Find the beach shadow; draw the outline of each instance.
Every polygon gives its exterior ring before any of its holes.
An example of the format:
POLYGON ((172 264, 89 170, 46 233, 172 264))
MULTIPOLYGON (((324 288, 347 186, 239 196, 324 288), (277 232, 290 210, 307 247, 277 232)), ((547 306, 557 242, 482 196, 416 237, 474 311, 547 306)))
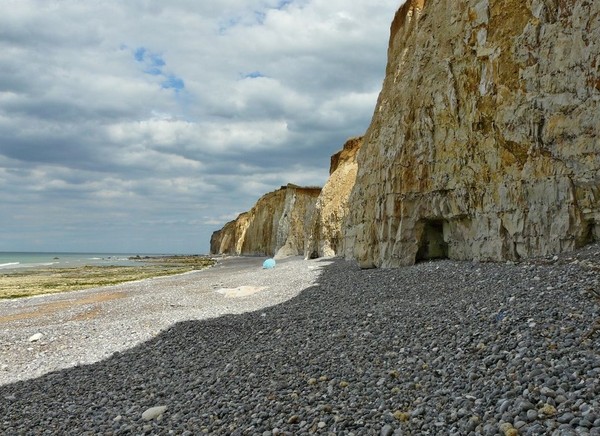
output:
MULTIPOLYGON (((468 406, 482 416, 495 413, 499 399, 512 395, 511 374, 522 366, 513 358, 525 350, 530 361, 541 355, 535 368, 565 378, 573 372, 571 365, 554 367, 552 362, 577 362, 581 374, 598 368, 598 337, 579 342, 596 318, 580 279, 591 271, 571 264, 536 265, 536 275, 519 266, 448 261, 428 262, 405 268, 361 270, 356 264, 337 259, 326 261, 315 284, 288 301, 258 311, 203 320, 179 322, 152 339, 98 363, 76 367, 0 387, 0 434, 170 434, 259 434, 277 427, 291 434, 327 432, 379 435, 384 426, 408 429, 410 434, 419 434, 420 424, 438 419, 440 405, 452 412, 468 406), (570 276, 569 293, 550 289, 555 276, 570 276), (484 379, 494 373, 493 395, 479 395, 483 384, 472 375, 484 379), (167 406, 162 416, 145 422, 141 413, 154 406, 167 406), (531 323, 531 308, 550 315, 540 323, 531 323), (539 339, 548 328, 563 332, 550 341, 539 339), (534 285, 546 290, 540 294, 530 292, 534 285)), ((597 396, 594 384, 563 385, 567 396, 576 395, 592 404, 597 396)), ((471 414, 452 418, 452 427, 469 429, 471 414)), ((530 398, 517 396, 515 402, 530 398)))
MULTIPOLYGON (((315 301, 322 290, 320 283, 339 268, 348 269, 348 262, 328 259, 322 261, 323 267, 315 285, 301 291, 299 295, 283 303, 253 312, 202 320, 178 322, 152 339, 96 363, 78 366, 49 373, 37 378, 0 386, 0 433, 35 433, 47 430, 50 422, 60 421, 60 428, 75 433, 99 428, 100 423, 113 429, 135 429, 147 424, 141 418, 143 410, 158 405, 167 405, 168 411, 163 415, 179 419, 209 398, 216 401, 222 395, 223 401, 245 402, 230 387, 252 379, 251 389, 256 398, 265 400, 274 391, 268 379, 289 372, 279 364, 288 361, 291 365, 303 352, 306 344, 298 342, 298 337, 311 330, 310 325, 318 321, 317 312, 322 313, 323 306, 314 307, 315 301)), ((199 414, 198 425, 207 420, 199 414)), ((316 330, 311 335, 325 334, 316 330)))

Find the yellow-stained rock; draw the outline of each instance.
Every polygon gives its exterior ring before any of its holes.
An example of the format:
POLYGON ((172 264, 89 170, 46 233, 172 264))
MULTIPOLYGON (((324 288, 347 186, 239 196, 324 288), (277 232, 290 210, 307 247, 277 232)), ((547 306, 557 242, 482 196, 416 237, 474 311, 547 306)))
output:
POLYGON ((306 258, 325 257, 335 256, 341 253, 343 237, 342 230, 342 223, 348 212, 348 199, 356 178, 357 170, 356 155, 362 143, 362 137, 350 138, 344 145, 342 150, 332 156, 330 166, 330 175, 317 201, 315 213, 311 222, 308 227, 307 241, 304 254, 306 258))
POLYGON ((262 255, 280 257, 305 254, 304 243, 306 239, 306 223, 310 222, 314 213, 315 204, 322 189, 317 187, 302 187, 290 184, 261 197, 250 211, 240 214, 237 219, 226 224, 221 230, 214 232, 211 238, 211 254, 262 255))
POLYGON ((357 156, 358 172, 348 203, 348 212, 343 228, 345 257, 356 258, 363 267, 390 267, 411 264, 420 259, 447 257, 455 259, 504 260, 569 251, 600 237, 600 1, 577 0, 463 0, 408 0, 399 10, 392 24, 385 81, 369 128, 357 156))
POLYGON ((393 415, 395 419, 401 422, 408 422, 410 419, 410 414, 406 412, 403 412, 399 410, 398 410, 394 412, 393 415))
POLYGON ((220 230, 213 233, 210 242, 210 250, 211 254, 232 254, 236 255, 241 253, 243 242, 245 238, 245 233, 248 226, 250 216, 246 211, 238 216, 235 220, 229 222, 220 230))

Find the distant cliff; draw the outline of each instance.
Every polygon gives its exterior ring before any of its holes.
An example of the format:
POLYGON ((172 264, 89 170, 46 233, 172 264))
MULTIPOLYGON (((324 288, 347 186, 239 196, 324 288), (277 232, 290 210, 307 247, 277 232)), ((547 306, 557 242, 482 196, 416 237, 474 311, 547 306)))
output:
POLYGON ((213 233, 211 240, 211 253, 216 254, 251 255, 266 255, 280 257, 295 255, 303 255, 310 258, 335 256, 340 254, 343 246, 342 223, 348 212, 348 198, 353 187, 357 172, 356 155, 362 143, 362 137, 348 139, 340 151, 333 155, 330 162, 330 176, 324 188, 304 188, 293 185, 288 185, 261 197, 250 211, 241 214, 234 220, 228 223, 220 230, 213 233))
POLYGON ((356 178, 357 170, 356 155, 362 143, 363 137, 349 139, 344 145, 342 150, 332 156, 330 166, 330 177, 323 188, 317 201, 312 221, 308 223, 307 240, 305 246, 305 257, 310 258, 335 256, 340 254, 343 247, 343 239, 342 224, 348 212, 348 199, 356 178))
POLYGON ((237 217, 236 219, 225 224, 221 230, 213 232, 210 243, 210 250, 211 254, 228 254, 237 255, 241 253, 246 231, 249 223, 250 214, 248 212, 244 212, 237 217))
POLYGON ((386 76, 371 123, 357 157, 358 173, 349 202, 349 213, 343 229, 346 255, 359 261, 362 266, 394 267, 441 256, 456 259, 504 260, 569 251, 600 237, 600 1, 557 0, 409 0, 398 10, 391 29, 386 76))
POLYGON ((307 257, 341 255, 357 260, 362 267, 394 267, 436 258, 491 260, 512 260, 573 250, 600 237, 600 1, 572 0, 409 0, 399 8, 391 27, 386 75, 370 126, 363 139, 350 140, 331 160, 330 177, 322 191, 288 187, 265 196, 247 213, 214 234, 210 249, 215 253, 258 254, 303 254, 307 257))
POLYGON ((289 184, 261 197, 250 211, 240 214, 237 219, 226 224, 221 230, 214 232, 211 238, 211 254, 260 255, 282 257, 293 255, 303 255, 305 250, 306 230, 306 223, 311 221, 317 199, 322 188, 304 187, 289 184))

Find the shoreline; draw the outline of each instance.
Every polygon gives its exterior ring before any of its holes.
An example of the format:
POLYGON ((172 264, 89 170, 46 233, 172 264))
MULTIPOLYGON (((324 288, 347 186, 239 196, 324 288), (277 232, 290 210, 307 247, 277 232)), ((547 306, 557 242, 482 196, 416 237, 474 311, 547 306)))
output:
POLYGON ((237 257, 220 260, 208 268, 166 276, 154 277, 107 286, 21 298, 0 300, 0 385, 39 376, 51 371, 97 362, 117 352, 122 352, 157 335, 177 322, 203 319, 261 309, 288 300, 316 281, 324 261, 305 261, 298 257, 281 260, 274 270, 262 270, 262 258, 237 257), (43 335, 40 340, 29 341, 36 333, 43 335))
MULTIPOLYGON (((213 258, 208 256, 190 255, 174 255, 172 256, 147 256, 138 260, 144 264, 132 266, 110 265, 49 266, 34 266, 15 269, 0 270, 0 300, 5 299, 25 298, 33 296, 75 291, 103 286, 107 286, 164 276, 173 275, 200 270, 213 266, 217 261, 213 258)), ((133 261, 139 261, 135 258, 128 258, 133 261)))
POLYGON ((14 272, 23 269, 42 267, 72 267, 88 265, 95 266, 133 266, 137 263, 131 259, 137 256, 149 256, 153 257, 172 256, 176 256, 179 254, 151 253, 138 253, 88 252, 58 252, 0 251, 0 271, 14 272))

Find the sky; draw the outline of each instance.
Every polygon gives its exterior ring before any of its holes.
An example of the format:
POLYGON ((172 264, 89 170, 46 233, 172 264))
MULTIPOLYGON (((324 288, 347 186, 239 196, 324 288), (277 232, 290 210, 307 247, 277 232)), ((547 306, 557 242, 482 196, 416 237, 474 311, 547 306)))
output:
POLYGON ((363 134, 368 127, 384 77, 390 24, 402 0, 154 0, 0 0, 0 241, 0 251, 58 251, 128 253, 208 253, 211 233, 253 206, 259 197, 288 183, 322 186, 327 180, 330 156, 341 148, 347 138, 363 134))

